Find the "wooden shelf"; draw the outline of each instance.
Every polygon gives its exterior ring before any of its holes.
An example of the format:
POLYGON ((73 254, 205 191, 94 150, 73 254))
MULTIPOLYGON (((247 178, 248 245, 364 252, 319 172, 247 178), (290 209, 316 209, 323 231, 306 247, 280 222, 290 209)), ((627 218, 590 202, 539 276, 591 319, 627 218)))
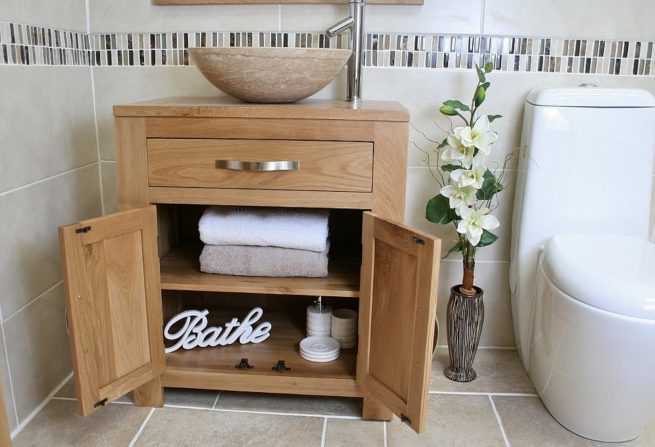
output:
POLYGON ((359 260, 353 257, 343 256, 331 257, 329 264, 329 275, 325 278, 281 277, 255 277, 224 275, 203 273, 199 268, 199 255, 201 248, 195 244, 173 249, 160 260, 161 272, 161 288, 167 290, 254 293, 294 295, 318 295, 355 298, 359 296, 359 260))
MULTIPOLYGON (((166 355, 166 372, 164 376, 164 386, 177 387, 203 388, 238 391, 252 391, 297 394, 311 394, 345 396, 361 396, 362 392, 356 384, 357 348, 343 350, 339 358, 333 361, 324 363, 309 362, 299 355, 299 342, 305 335, 304 313, 294 312, 265 312, 261 320, 270 322, 272 326, 270 337, 262 343, 242 345, 238 344, 189 350, 179 350, 166 355), (278 360, 284 360, 290 371, 280 372, 272 370, 278 360), (242 358, 247 358, 253 368, 243 370, 235 368, 242 358)), ((210 311, 211 325, 220 326, 226 321, 238 315, 224 311, 210 311)))

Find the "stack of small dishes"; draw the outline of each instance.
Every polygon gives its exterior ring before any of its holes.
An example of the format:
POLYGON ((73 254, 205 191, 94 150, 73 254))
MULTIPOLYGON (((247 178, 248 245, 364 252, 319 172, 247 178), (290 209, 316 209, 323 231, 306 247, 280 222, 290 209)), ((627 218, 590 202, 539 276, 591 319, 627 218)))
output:
POLYGON ((308 337, 318 336, 319 337, 330 337, 331 325, 332 307, 319 304, 314 304, 309 306, 308 305, 306 318, 307 334, 308 337))
POLYGON ((338 341, 342 349, 347 349, 355 347, 357 340, 357 312, 350 309, 337 309, 332 313, 331 324, 331 337, 338 341))
POLYGON ((338 341, 330 337, 309 336, 300 341, 300 356, 307 360, 314 362, 328 362, 337 359, 340 354, 340 346, 338 341))

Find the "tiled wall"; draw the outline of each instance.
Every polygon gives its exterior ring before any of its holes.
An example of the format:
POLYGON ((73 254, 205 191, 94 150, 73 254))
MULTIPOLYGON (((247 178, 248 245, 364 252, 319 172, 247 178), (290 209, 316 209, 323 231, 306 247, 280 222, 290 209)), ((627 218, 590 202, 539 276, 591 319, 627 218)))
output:
MULTIPOLYGON (((288 44, 340 46, 339 42, 321 37, 323 30, 348 14, 346 5, 285 5, 153 6, 149 0, 70 0, 57 2, 30 0, 6 0, 0 15, 0 84, 13 87, 2 92, 0 133, 0 208, 1 252, 13 255, 0 257, 0 280, 6 286, 0 298, 4 347, 0 344, 0 370, 13 428, 24 420, 70 370, 63 317, 63 304, 55 226, 101 213, 100 195, 106 213, 116 209, 112 105, 167 96, 198 96, 221 95, 187 61, 182 46, 203 39, 212 44, 248 43, 288 44), (23 41, 12 41, 9 23, 32 25, 19 33, 23 41), (60 30, 59 41, 52 35, 48 30, 60 30)), ((499 71, 493 73, 485 111, 505 116, 493 124, 500 135, 493 154, 497 161, 519 145, 523 101, 529 89, 541 85, 575 85, 582 82, 643 88, 655 93, 652 46, 655 39, 655 12, 650 0, 551 0, 426 0, 423 6, 367 6, 366 29, 369 33, 363 81, 363 98, 400 101, 410 110, 414 126, 431 136, 437 136, 438 105, 447 98, 468 98, 476 75, 466 68, 474 61, 492 59, 499 71)), ((506 173, 510 183, 497 214, 502 223, 499 242, 478 252, 477 283, 485 289, 486 316, 482 345, 513 347, 508 282, 510 226, 515 172, 511 165, 506 173)), ((454 236, 452 228, 434 226, 423 218, 425 201, 437 192, 419 151, 410 145, 406 222, 450 241, 454 236)), ((460 261, 453 256, 443 261, 439 297, 439 316, 442 326, 449 286, 460 282, 460 261)), ((343 98, 345 90, 344 74, 316 96, 327 98, 343 98)), ((425 147, 426 142, 419 132, 412 131, 411 141, 425 147)))

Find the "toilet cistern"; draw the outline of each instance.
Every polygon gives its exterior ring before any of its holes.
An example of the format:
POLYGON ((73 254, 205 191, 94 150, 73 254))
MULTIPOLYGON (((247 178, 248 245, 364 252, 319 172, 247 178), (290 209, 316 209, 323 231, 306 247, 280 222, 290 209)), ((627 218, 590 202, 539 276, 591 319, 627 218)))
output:
POLYGON ((351 15, 326 30, 326 35, 330 38, 346 30, 350 29, 350 39, 352 51, 351 57, 347 63, 348 70, 347 93, 347 101, 358 102, 361 98, 361 78, 363 58, 362 57, 363 31, 364 12, 365 0, 349 0, 351 15))

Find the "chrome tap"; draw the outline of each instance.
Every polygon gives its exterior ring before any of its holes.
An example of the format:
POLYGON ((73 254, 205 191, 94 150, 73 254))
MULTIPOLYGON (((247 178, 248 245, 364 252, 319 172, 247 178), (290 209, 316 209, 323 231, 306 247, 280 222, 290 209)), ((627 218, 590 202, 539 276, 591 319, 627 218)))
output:
POLYGON ((348 64, 347 101, 358 102, 361 98, 361 79, 363 58, 362 57, 363 31, 364 12, 365 0, 349 0, 351 15, 326 30, 326 34, 330 38, 350 28, 350 40, 352 52, 348 64))

